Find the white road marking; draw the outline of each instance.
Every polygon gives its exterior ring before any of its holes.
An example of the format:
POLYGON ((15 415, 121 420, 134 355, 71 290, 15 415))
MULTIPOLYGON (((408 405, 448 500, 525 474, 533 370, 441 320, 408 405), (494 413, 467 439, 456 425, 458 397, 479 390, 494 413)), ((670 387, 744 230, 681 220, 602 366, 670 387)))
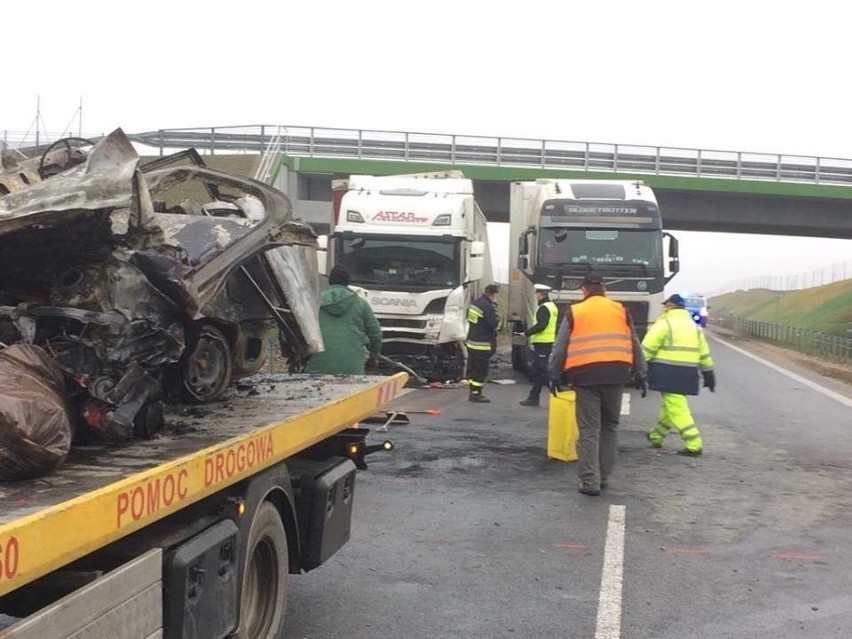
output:
POLYGON ((713 339, 737 352, 750 358, 765 366, 778 372, 822 394, 843 404, 848 407, 852 408, 852 399, 818 384, 773 363, 750 353, 745 350, 713 335, 713 339))
POLYGON ((610 509, 605 547, 597 617, 595 639, 621 639, 623 568, 626 506, 622 505, 611 505, 610 509))
POLYGON ((630 415, 630 407, 631 395, 628 393, 624 393, 623 395, 621 408, 620 415, 630 415))

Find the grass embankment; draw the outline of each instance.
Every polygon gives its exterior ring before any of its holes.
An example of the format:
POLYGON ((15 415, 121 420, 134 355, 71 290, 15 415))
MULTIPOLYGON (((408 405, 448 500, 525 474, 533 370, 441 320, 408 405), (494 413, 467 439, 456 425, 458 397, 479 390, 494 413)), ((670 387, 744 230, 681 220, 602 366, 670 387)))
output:
POLYGON ((812 331, 850 337, 852 328, 852 278, 822 286, 795 291, 777 291, 765 289, 756 289, 731 293, 712 298, 709 302, 711 318, 722 318, 729 315, 734 317, 796 327, 812 331))

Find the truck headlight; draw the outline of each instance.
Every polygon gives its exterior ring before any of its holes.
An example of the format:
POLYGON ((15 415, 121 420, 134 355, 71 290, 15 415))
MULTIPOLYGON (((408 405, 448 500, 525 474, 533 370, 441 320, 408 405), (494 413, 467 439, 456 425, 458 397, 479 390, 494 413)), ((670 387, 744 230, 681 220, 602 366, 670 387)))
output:
POLYGON ((427 317, 424 334, 426 339, 437 340, 440 334, 442 319, 438 316, 427 317))

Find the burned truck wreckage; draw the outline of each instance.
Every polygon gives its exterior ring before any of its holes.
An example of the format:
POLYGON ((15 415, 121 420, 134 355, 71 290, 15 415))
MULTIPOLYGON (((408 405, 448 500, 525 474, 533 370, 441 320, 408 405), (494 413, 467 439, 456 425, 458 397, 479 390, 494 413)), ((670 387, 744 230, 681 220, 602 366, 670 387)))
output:
MULTIPOLYGON (((93 143, 80 139, 60 140, 39 156, 3 166, 0 183, 0 357, 35 374, 31 361, 61 369, 61 379, 41 380, 52 388, 64 381, 64 408, 75 437, 120 441, 151 436, 162 427, 164 402, 180 398, 205 403, 222 395, 231 380, 257 372, 264 362, 268 338, 276 329, 283 356, 295 363, 323 348, 317 320, 316 236, 308 226, 293 220, 290 202, 282 192, 260 182, 208 168, 193 150, 144 164, 121 129, 93 143)), ((61 423, 41 399, 22 410, 20 400, 36 393, 6 393, 7 378, 0 389, 0 480, 49 473, 64 457, 72 435, 51 441, 53 466, 44 461, 31 468, 9 442, 30 437, 27 429, 37 429, 40 407, 53 424, 61 423)), ((10 375, 25 387, 33 381, 12 371, 10 375)))

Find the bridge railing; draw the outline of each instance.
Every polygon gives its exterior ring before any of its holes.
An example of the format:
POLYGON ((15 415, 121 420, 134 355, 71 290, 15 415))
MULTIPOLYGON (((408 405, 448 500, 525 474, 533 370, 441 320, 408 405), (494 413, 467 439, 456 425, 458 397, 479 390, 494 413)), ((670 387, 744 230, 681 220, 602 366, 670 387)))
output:
POLYGON ((717 317, 711 319, 711 324, 763 340, 776 343, 810 355, 839 362, 852 364, 852 338, 807 330, 791 326, 732 317, 717 317))
POLYGON ((827 184, 852 184, 852 160, 791 155, 584 142, 408 132, 271 125, 239 127, 168 129, 132 135, 134 141, 158 148, 160 152, 192 146, 210 152, 261 152, 276 132, 281 131, 281 150, 289 156, 387 160, 445 164, 491 165, 496 166, 705 177, 827 184))
POLYGON ((164 129, 130 135, 134 142, 158 149, 160 154, 192 147, 208 153, 263 153, 280 133, 280 149, 289 156, 373 160, 386 160, 455 165, 474 165, 682 176, 822 184, 852 185, 852 159, 685 148, 519 138, 276 125, 250 125, 229 127, 164 129))

